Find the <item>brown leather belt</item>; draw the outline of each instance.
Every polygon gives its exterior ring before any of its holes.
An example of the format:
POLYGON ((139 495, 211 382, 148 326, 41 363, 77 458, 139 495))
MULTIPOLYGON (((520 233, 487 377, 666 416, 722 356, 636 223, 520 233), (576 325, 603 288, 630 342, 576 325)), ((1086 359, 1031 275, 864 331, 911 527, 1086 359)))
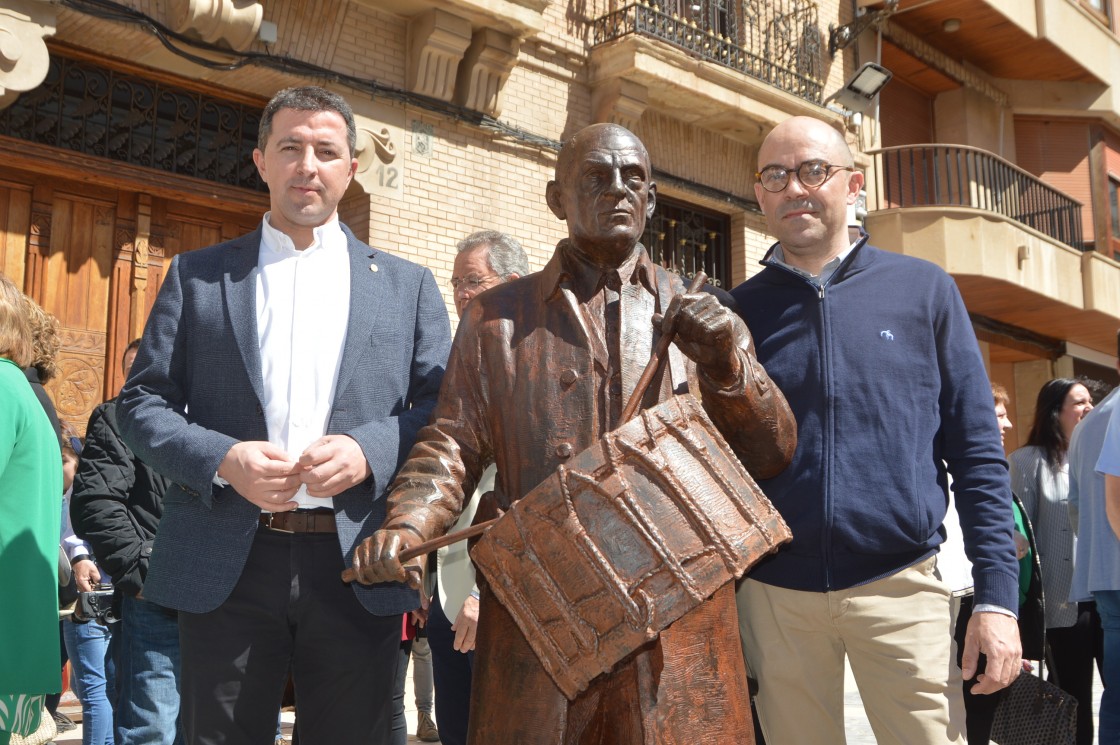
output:
POLYGON ((259 523, 262 527, 276 531, 290 533, 337 533, 335 515, 332 509, 317 509, 313 510, 298 510, 275 513, 262 513, 259 518, 259 523))

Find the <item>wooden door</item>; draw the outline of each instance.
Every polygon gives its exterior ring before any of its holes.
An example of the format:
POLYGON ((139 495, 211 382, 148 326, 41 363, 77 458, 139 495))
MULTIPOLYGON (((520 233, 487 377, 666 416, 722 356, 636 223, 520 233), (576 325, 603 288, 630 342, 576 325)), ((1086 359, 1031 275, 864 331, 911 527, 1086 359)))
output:
POLYGON ((120 360, 127 343, 140 335, 171 260, 176 254, 227 240, 252 230, 260 219, 260 205, 224 204, 220 207, 204 206, 126 188, 92 188, 86 183, 0 167, 0 269, 61 323, 61 342, 57 375, 46 386, 62 421, 82 435, 93 407, 116 394, 123 382, 120 360))
POLYGON ((110 271, 115 253, 116 193, 110 189, 91 196, 73 185, 42 182, 36 187, 32 210, 33 232, 28 251, 24 289, 43 308, 54 315, 60 323, 61 347, 57 361, 57 374, 45 385, 62 420, 81 432, 92 408, 103 399, 107 322, 109 314, 110 271))

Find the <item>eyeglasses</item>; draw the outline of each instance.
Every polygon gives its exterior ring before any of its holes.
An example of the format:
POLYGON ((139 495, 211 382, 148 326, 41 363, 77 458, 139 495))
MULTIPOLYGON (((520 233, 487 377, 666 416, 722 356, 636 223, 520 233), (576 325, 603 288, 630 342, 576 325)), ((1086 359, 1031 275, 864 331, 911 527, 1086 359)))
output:
POLYGON ((498 278, 497 274, 484 277, 479 277, 476 275, 470 275, 465 277, 452 277, 450 281, 450 285, 456 292, 461 287, 469 291, 474 291, 498 278))
POLYGON ((855 171, 854 167, 834 165, 818 160, 810 160, 802 163, 795 169, 788 169, 782 166, 774 165, 769 166, 756 173, 756 177, 766 191, 773 193, 781 192, 788 186, 791 175, 795 172, 799 181, 804 187, 815 188, 821 186, 837 171, 855 171))

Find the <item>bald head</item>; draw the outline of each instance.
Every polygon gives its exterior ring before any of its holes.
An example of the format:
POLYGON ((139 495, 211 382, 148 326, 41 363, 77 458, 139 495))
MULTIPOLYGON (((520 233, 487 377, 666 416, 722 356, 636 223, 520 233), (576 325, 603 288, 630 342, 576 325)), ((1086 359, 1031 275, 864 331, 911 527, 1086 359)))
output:
POLYGON ((600 123, 590 125, 580 130, 563 145, 559 153, 555 169, 555 177, 557 181, 562 180, 566 172, 572 165, 581 161, 587 148, 598 146, 605 142, 628 142, 640 153, 648 168, 649 156, 644 145, 631 131, 620 125, 609 123, 600 123))
POLYGON ((784 121, 776 126, 765 138, 759 152, 759 171, 769 165, 789 165, 773 159, 774 154, 781 154, 796 146, 812 146, 821 154, 822 158, 832 164, 849 166, 853 165, 853 157, 845 139, 839 131, 822 121, 811 117, 797 116, 784 121))
POLYGON ((557 160, 555 179, 547 184, 546 201, 554 214, 567 223, 571 245, 594 264, 603 267, 618 267, 634 252, 655 205, 655 185, 652 180, 648 152, 639 139, 626 128, 613 124, 594 124, 581 130, 564 145, 557 160))
POLYGON ((854 171, 852 154, 841 133, 822 121, 808 117, 794 117, 776 126, 765 139, 759 151, 758 170, 776 169, 788 176, 784 187, 780 178, 770 184, 778 191, 767 191, 760 182, 755 184, 756 198, 766 218, 770 232, 779 240, 785 261, 813 275, 819 275, 824 265, 851 245, 847 225, 847 207, 857 199, 864 182, 862 173, 854 171), (816 186, 808 186, 801 182, 798 170, 808 163, 808 172, 826 175, 822 183, 819 178, 808 179, 816 186))

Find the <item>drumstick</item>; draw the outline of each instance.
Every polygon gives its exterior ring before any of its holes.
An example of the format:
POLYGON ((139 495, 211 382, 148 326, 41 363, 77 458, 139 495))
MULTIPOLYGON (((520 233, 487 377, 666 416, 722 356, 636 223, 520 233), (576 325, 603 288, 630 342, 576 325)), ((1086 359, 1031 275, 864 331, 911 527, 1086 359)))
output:
MULTIPOLYGON (((671 333, 662 335, 622 414, 621 423, 625 423, 634 416, 640 402, 667 353, 675 335, 671 333)), ((448 545, 479 535, 501 518, 495 518, 431 540, 402 551, 397 558, 402 563, 448 545)), ((698 292, 708 278, 703 271, 698 271, 687 289, 688 294, 698 292)), ((353 582, 357 577, 352 568, 343 570, 342 577, 343 582, 353 582)))
MULTIPOLYGON (((454 543, 471 538, 483 532, 500 518, 496 518, 470 526, 463 530, 446 534, 442 536, 422 543, 401 552, 398 556, 398 560, 403 563, 417 557, 425 555, 435 550, 454 543)), ((343 571, 342 576, 343 582, 351 582, 357 579, 353 569, 349 568, 343 571)))
MULTIPOLYGON (((662 335, 628 402, 621 415, 620 425, 628 422, 636 413, 642 399, 653 378, 661 366, 676 333, 670 333, 662 335)), ((686 293, 694 293, 699 291, 707 279, 707 275, 702 271, 698 271, 694 276, 693 280, 686 293)))

